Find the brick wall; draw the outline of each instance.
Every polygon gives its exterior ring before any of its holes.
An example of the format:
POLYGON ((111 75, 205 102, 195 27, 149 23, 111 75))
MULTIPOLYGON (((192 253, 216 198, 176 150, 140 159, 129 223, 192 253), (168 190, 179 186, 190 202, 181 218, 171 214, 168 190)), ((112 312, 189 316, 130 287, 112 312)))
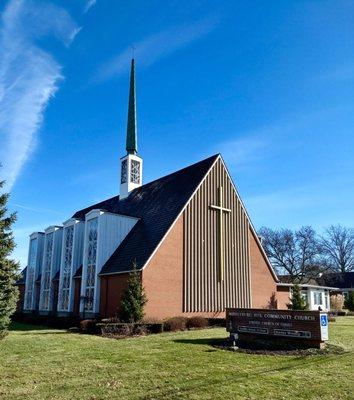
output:
POLYGON ((119 310, 121 297, 125 290, 127 286, 127 281, 130 274, 125 273, 121 274, 102 276, 101 278, 100 303, 100 315, 102 318, 113 317, 117 316, 119 310))
POLYGON ((252 308, 267 308, 270 306, 271 296, 277 292, 275 279, 259 246, 251 230, 249 231, 250 252, 251 278, 251 288, 252 308))
POLYGON ((287 308, 286 304, 289 303, 290 290, 289 287, 284 287, 278 286, 277 289, 278 308, 279 309, 287 309, 287 308))
POLYGON ((183 275, 183 215, 177 221, 151 260, 143 271, 142 280, 149 300, 145 309, 147 317, 159 318, 159 319, 183 314, 182 313, 183 275))

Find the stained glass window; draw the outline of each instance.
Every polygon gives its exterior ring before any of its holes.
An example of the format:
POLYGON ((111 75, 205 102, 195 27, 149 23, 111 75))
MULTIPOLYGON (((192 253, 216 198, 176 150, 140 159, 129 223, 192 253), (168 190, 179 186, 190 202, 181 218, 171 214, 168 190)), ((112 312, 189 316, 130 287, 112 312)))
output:
POLYGON ((53 232, 46 235, 45 246, 45 253, 43 269, 42 284, 41 306, 40 309, 45 310, 49 310, 50 304, 51 280, 51 269, 53 250, 53 232))
POLYGON ((97 248, 97 237, 98 219, 94 218, 88 221, 88 232, 87 255, 87 276, 86 274, 85 309, 87 311, 93 311, 94 292, 96 276, 96 270, 97 248))
POLYGON ((33 309, 34 297, 35 274, 36 262, 38 242, 37 238, 30 240, 29 256, 29 260, 27 270, 26 284, 25 295, 25 306, 24 308, 29 310, 33 309))
POLYGON ((136 184, 140 184, 140 162, 135 160, 132 160, 131 163, 131 174, 130 178, 131 182, 136 184))
POLYGON ((121 168, 121 182, 122 184, 127 182, 127 161, 126 159, 122 161, 121 168))
POLYGON ((64 248, 64 252, 63 267, 61 273, 61 283, 59 301, 59 309, 62 311, 68 311, 69 305, 71 273, 73 246, 74 226, 72 225, 65 228, 64 233, 64 240, 63 244, 64 248))

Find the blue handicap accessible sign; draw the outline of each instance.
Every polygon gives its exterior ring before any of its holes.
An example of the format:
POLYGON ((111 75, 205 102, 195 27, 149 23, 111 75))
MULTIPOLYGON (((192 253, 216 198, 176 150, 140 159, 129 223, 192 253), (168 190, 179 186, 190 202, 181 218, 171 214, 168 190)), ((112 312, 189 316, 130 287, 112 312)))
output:
POLYGON ((327 315, 321 315, 321 326, 327 326, 327 315))

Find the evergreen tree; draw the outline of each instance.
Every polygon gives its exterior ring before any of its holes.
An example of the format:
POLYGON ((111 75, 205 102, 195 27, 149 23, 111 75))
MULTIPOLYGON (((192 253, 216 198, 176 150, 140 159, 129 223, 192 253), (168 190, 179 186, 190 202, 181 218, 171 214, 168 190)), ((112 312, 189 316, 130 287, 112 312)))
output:
POLYGON ((351 289, 348 293, 348 295, 346 296, 344 304, 345 308, 349 310, 350 311, 354 311, 354 291, 352 290, 351 289))
MULTIPOLYGON (((9 196, 8 192, 0 195, 0 340, 7 334, 7 330, 10 323, 10 318, 16 309, 16 305, 18 296, 18 289, 14 284, 18 276, 17 272, 18 268, 18 264, 14 261, 8 258, 12 252, 15 246, 11 226, 16 221, 16 214, 14 213, 8 215, 6 206, 9 196)), ((0 180, 0 190, 4 187, 5 182, 0 180)))
POLYGON ((300 286, 298 284, 294 284, 292 291, 292 295, 290 299, 289 298, 290 302, 291 303, 287 304, 288 309, 297 310, 306 310, 308 307, 307 303, 305 299, 302 295, 300 286))
POLYGON ((130 274, 127 285, 127 287, 122 297, 121 302, 121 306, 119 315, 121 320, 127 322, 139 322, 143 319, 144 315, 144 307, 147 302, 147 299, 144 288, 142 285, 140 272, 137 270, 137 266, 135 262, 133 264, 133 270, 130 274))

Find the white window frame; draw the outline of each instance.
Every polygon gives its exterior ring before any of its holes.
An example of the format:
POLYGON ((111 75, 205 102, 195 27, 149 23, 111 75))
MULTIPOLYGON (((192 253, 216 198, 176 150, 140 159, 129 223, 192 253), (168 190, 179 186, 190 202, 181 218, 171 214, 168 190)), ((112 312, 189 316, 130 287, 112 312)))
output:
POLYGON ((104 212, 96 209, 97 210, 92 210, 86 214, 85 223, 84 246, 84 254, 82 280, 81 290, 80 313, 90 313, 94 314, 98 312, 96 309, 98 290, 97 263, 98 259, 99 239, 100 241, 99 216, 104 212), (94 284, 89 286, 87 285, 88 273, 88 238, 89 232, 90 222, 96 219, 97 223, 96 253, 96 256, 94 268, 94 284), (87 291, 91 291, 92 295, 92 307, 87 307, 87 291))
POLYGON ((33 310, 35 307, 35 289, 36 271, 37 259, 39 248, 39 239, 36 235, 36 237, 30 237, 29 251, 28 258, 28 262, 26 276, 25 292, 24 305, 24 310, 33 310), (35 242, 35 248, 31 245, 35 242))
POLYGON ((62 251, 61 260, 60 279, 59 283, 58 306, 58 311, 62 312, 66 312, 70 311, 70 304, 72 280, 72 275, 73 257, 75 238, 75 227, 74 223, 66 225, 63 229, 63 234, 62 251), (71 241, 67 247, 67 234, 71 231, 71 241), (63 286, 67 283, 66 287, 63 286))

